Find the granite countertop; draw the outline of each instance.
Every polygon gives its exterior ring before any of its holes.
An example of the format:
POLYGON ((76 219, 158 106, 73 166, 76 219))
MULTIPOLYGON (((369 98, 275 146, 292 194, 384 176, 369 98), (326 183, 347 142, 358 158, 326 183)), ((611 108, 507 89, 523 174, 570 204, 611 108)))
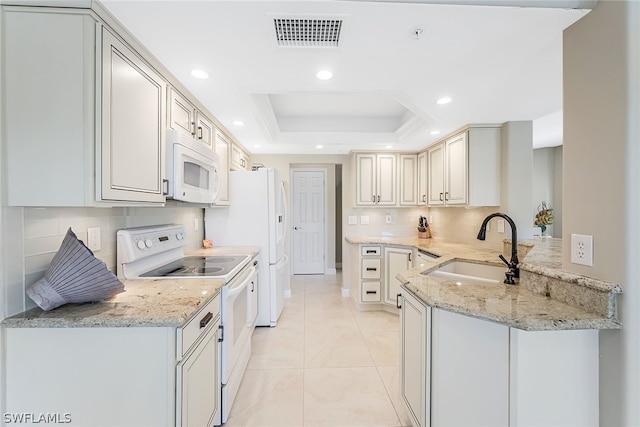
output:
MULTIPOLYGON (((124 280, 125 291, 109 299, 95 303, 67 304, 49 311, 44 311, 37 307, 3 320, 2 327, 52 327, 181 327, 204 305, 217 295, 225 281, 220 279, 183 278, 181 279, 144 279, 124 280)), ((248 255, 253 256, 259 252, 259 247, 217 247, 209 249, 202 249, 188 253, 187 255, 205 256, 216 255, 248 255)))
MULTIPOLYGON (((502 252, 484 248, 434 239, 424 239, 404 237, 350 237, 345 239, 352 244, 380 244, 406 246, 427 250, 440 256, 440 258, 429 260, 397 276, 408 290, 427 305, 525 330, 618 329, 622 326, 615 316, 615 295, 622 291, 619 285, 588 278, 559 270, 561 266, 562 241, 558 239, 545 239, 541 241, 524 241, 518 248, 527 255, 521 257, 521 276, 516 285, 496 284, 474 284, 428 276, 420 273, 433 271, 453 261, 461 261, 489 265, 504 266, 498 257, 502 252), (553 284, 539 284, 545 279, 556 280, 553 284), (574 294, 567 298, 567 289, 574 294)), ((510 243, 505 249, 510 253, 510 243)))

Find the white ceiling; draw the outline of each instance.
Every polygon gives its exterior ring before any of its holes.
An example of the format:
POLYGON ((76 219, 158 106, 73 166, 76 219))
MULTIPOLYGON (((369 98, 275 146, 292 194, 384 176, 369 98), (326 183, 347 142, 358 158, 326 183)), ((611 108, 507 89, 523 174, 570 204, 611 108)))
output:
MULTIPOLYGON (((534 120, 534 145, 550 146, 562 143, 562 30, 586 14, 589 10, 534 7, 504 7, 469 5, 427 4, 423 1, 227 1, 207 0, 193 1, 147 0, 141 1, 101 0, 106 8, 137 38, 198 98, 235 137, 253 153, 345 153, 355 149, 418 150, 466 124, 534 120), (339 48, 276 47, 273 19, 277 17, 309 17, 320 19, 342 17, 345 21, 339 48), (189 75, 192 68, 204 69, 211 77, 206 80, 197 80, 189 75), (334 78, 323 82, 314 77, 319 69, 331 69, 334 78), (435 100, 447 95, 454 100, 447 105, 438 105, 435 100), (245 123, 240 127, 233 124, 237 119, 245 123), (417 28, 422 30, 419 39, 414 35, 417 28)), ((559 0, 553 4, 574 6, 579 0, 559 0)), ((461 0, 473 4, 484 0, 461 0)))

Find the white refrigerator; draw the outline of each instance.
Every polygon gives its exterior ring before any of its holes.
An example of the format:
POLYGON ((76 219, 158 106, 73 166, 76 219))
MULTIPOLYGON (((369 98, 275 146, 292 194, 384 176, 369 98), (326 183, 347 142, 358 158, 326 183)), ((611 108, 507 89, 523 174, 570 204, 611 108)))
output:
POLYGON ((275 326, 284 306, 285 291, 290 296, 289 260, 285 253, 285 241, 287 226, 287 206, 283 182, 277 169, 270 168, 262 168, 255 171, 231 171, 229 179, 229 187, 230 207, 207 208, 205 214, 205 238, 212 240, 214 246, 259 246, 258 301, 258 309, 257 326, 275 326))

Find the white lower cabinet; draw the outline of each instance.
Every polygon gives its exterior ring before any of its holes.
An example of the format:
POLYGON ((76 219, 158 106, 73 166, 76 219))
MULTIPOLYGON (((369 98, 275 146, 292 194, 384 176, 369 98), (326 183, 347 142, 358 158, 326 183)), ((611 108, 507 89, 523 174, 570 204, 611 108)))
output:
POLYGON ((400 306, 401 334, 401 369, 400 373, 401 385, 401 394, 408 413, 415 427, 422 427, 430 425, 430 385, 431 365, 430 361, 431 309, 423 304, 408 292, 402 290, 399 300, 400 306))
MULTIPOLYGON (((5 414, 18 417, 22 414, 53 416, 77 426, 102 426, 207 427, 220 423, 220 407, 221 401, 219 323, 220 298, 215 296, 185 327, 4 327, 2 368, 6 388, 1 405, 5 414)), ((37 419, 27 420, 28 425, 39 425, 37 419)))
POLYGON ((401 282, 396 277, 398 273, 409 270, 412 266, 413 254, 413 250, 404 248, 385 246, 384 251, 384 302, 388 304, 396 305, 396 298, 400 291, 401 282))
POLYGON ((597 426, 599 422, 598 347, 599 330, 526 331, 468 316, 426 306, 405 288, 401 288, 401 390, 404 402, 415 426, 493 426, 597 426))

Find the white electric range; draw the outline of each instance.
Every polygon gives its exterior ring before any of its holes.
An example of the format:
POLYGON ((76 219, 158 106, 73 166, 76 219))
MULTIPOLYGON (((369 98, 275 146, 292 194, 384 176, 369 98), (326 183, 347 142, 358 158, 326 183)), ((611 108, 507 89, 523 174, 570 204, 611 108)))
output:
POLYGON ((256 325, 258 305, 258 258, 242 254, 234 254, 230 247, 229 254, 213 256, 187 256, 184 252, 186 241, 186 231, 182 225, 160 225, 119 230, 117 234, 117 271, 119 279, 160 279, 187 280, 195 278, 204 279, 208 278, 225 280, 225 284, 221 289, 221 323, 223 330, 221 341, 221 359, 220 376, 222 385, 221 394, 221 423, 226 422, 251 354, 251 337, 256 325))

